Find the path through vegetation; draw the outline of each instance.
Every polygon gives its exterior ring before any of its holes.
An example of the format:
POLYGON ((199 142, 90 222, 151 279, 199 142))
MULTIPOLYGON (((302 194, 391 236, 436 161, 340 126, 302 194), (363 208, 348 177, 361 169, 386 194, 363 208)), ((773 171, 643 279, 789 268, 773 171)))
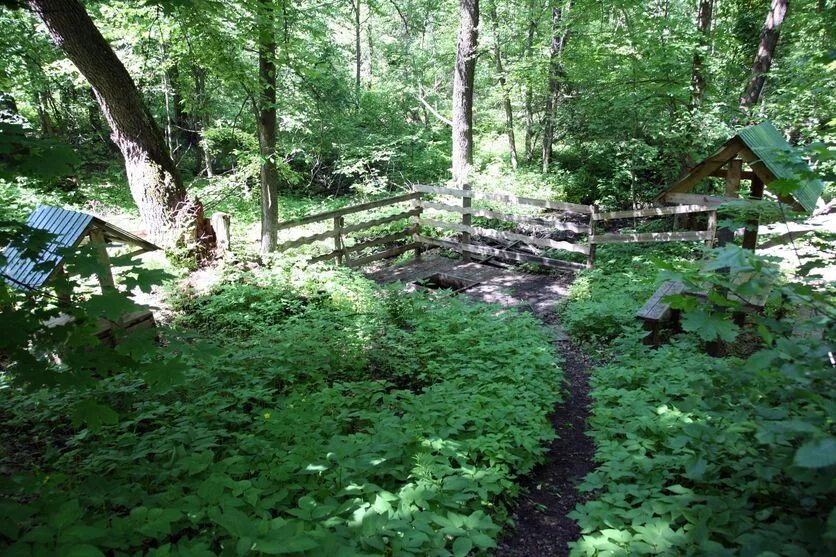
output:
MULTIPOLYGON (((555 410, 550 420, 559 436, 552 442, 544 462, 521 483, 523 492, 512 515, 517 527, 500 540, 495 556, 502 557, 564 556, 569 554, 568 543, 579 538, 580 531, 576 522, 567 515, 587 497, 576 488, 584 476, 593 469, 594 446, 592 439, 586 435, 589 401, 588 373, 593 364, 563 333, 558 324, 554 324, 557 330, 555 343, 563 359, 562 367, 566 380, 566 399, 555 410)), ((554 319, 544 316, 548 322, 554 319)))

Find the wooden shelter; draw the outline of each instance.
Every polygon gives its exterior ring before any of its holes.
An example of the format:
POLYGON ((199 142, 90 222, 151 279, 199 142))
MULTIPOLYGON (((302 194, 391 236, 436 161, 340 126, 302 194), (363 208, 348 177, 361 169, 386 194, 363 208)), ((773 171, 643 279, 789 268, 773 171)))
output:
MULTIPOLYGON (((96 274, 102 290, 106 291, 115 287, 107 245, 118 244, 136 247, 132 254, 142 253, 159 249, 156 245, 89 214, 43 205, 37 207, 27 220, 27 227, 50 234, 46 244, 36 255, 14 245, 7 246, 3 251, 5 262, 0 268, 0 275, 6 283, 20 290, 35 291, 44 287, 53 279, 64 272, 64 254, 66 249, 75 248, 87 240, 95 247, 100 265, 96 274)), ((102 324, 97 335, 101 338, 112 338, 112 329, 115 324, 125 331, 154 325, 152 314, 148 309, 126 315, 116 324, 108 322, 102 324)), ((69 293, 59 291, 59 298, 69 302, 69 293)))
MULTIPOLYGON (((713 154, 698 164, 677 182, 657 196, 656 201, 665 204, 694 204, 714 206, 739 199, 741 181, 750 181, 749 199, 763 199, 765 189, 770 192, 770 185, 779 180, 796 180, 800 186, 788 196, 778 191, 772 192, 775 198, 809 213, 814 210, 823 190, 823 182, 817 178, 798 153, 788 143, 779 131, 769 121, 745 128, 725 143, 713 154), (721 196, 714 193, 700 194, 694 193, 695 188, 707 177, 721 177, 725 179, 724 190, 721 196)), ((757 239, 757 221, 753 230, 747 230, 744 236, 744 247, 754 249, 757 239)))

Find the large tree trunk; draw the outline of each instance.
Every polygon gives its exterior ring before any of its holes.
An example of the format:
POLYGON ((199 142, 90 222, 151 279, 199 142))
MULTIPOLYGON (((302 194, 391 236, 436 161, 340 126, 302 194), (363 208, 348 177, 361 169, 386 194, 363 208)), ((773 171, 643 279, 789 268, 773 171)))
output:
POLYGON ((509 146, 509 153, 511 165, 513 170, 517 170, 518 164, 514 128, 513 108, 511 101, 510 91, 507 85, 502 61, 500 44, 499 39, 499 32, 498 19, 496 5, 497 0, 493 0, 490 5, 490 15, 492 22, 494 37, 494 54, 496 70, 498 75, 498 80, 503 99, 503 103, 506 119, 506 130, 509 146))
POLYGON ((555 112, 560 90, 560 78, 563 73, 561 62, 561 57, 567 36, 563 23, 564 11, 568 12, 571 6, 571 1, 567 1, 565 9, 558 5, 552 8, 552 35, 550 47, 548 84, 548 94, 546 100, 544 123, 542 151, 542 171, 547 173, 550 165, 555 131, 555 112))
POLYGON ((473 159, 473 89, 477 52, 479 15, 479 0, 460 0, 460 21, 453 84, 452 151, 452 171, 457 187, 469 186, 473 159))
POLYGON ((189 199, 165 143, 161 131, 147 110, 141 96, 130 75, 96 27, 79 0, 29 0, 29 7, 39 15, 56 45, 61 48, 92 86, 95 96, 112 131, 111 137, 123 155, 130 189, 149 234, 156 243, 167 247, 203 239, 204 221, 199 201, 189 199))
POLYGON ((355 48, 355 92, 357 96, 358 103, 361 89, 362 52, 361 45, 361 0, 352 0, 352 6, 354 13, 355 48))
POLYGON ((277 202, 278 190, 278 176, 276 162, 276 49, 273 0, 260 0, 258 19, 259 89, 258 116, 258 130, 261 161, 260 177, 261 187, 261 252, 266 253, 274 251, 277 242, 278 206, 277 202))
POLYGON ((759 102, 767 74, 771 66, 779 36, 780 28, 786 16, 790 0, 772 0, 770 9, 760 35, 758 50, 756 54, 749 83, 740 101, 741 108, 746 112, 759 102))
POLYGON ((709 38, 713 14, 714 0, 699 0, 696 24, 699 37, 698 42, 693 54, 692 63, 691 92, 691 110, 693 111, 700 107, 704 98, 706 86, 706 80, 703 66, 705 54, 709 44, 709 38))

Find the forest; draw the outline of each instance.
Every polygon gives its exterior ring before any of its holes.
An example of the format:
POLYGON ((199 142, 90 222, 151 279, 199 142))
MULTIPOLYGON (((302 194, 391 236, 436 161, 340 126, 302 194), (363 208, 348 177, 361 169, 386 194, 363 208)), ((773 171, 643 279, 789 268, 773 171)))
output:
POLYGON ((10 556, 517 556, 610 555, 827 556, 836 554, 836 43, 835 0, 0 0, 0 554, 10 556))

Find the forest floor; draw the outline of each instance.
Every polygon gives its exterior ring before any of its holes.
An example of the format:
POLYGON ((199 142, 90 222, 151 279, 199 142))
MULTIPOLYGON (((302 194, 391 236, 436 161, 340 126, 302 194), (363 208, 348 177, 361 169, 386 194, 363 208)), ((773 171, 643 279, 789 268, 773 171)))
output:
POLYGON ((568 544, 581 536, 578 524, 567 515, 580 503, 585 502, 589 495, 578 492, 577 486, 594 467, 595 448, 592 439, 586 435, 590 401, 588 372, 595 364, 567 337, 554 310, 574 280, 574 274, 537 275, 445 258, 430 252, 419 262, 412 261, 402 265, 377 269, 370 276, 381 282, 399 281, 405 284, 415 283, 434 275, 440 274, 473 282, 474 286, 462 290, 462 294, 477 300, 515 307, 532 312, 553 331, 554 344, 561 358, 561 367, 566 381, 564 399, 555 409, 550 419, 557 436, 550 446, 542 464, 521 480, 522 493, 511 513, 515 526, 502 537, 494 554, 498 557, 553 557, 569 555, 568 544))

